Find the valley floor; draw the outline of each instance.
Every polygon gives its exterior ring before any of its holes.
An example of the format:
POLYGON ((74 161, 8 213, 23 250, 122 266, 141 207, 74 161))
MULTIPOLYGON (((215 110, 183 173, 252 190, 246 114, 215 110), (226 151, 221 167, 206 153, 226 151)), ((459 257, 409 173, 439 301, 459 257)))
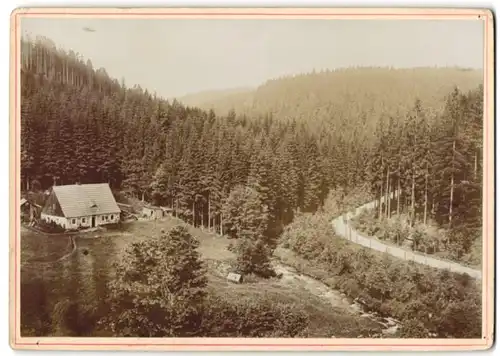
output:
MULTIPOLYGON (((297 303, 308 313, 310 320, 309 333, 311 337, 371 337, 382 334, 384 326, 376 319, 363 313, 354 303, 339 292, 312 278, 298 273, 295 269, 285 265, 277 258, 273 263, 278 272, 282 274, 282 278, 262 279, 252 277, 239 284, 232 283, 225 278, 235 256, 228 248, 231 240, 216 234, 189 226, 189 230, 200 242, 199 251, 207 265, 210 289, 212 293, 231 299, 251 298, 256 299, 265 297, 274 301, 284 303, 297 303)), ((93 296, 103 291, 93 291, 96 287, 88 285, 89 277, 98 275, 102 282, 112 273, 112 262, 120 259, 123 251, 131 242, 138 241, 160 234, 179 224, 186 225, 178 219, 170 217, 162 220, 152 221, 139 221, 123 225, 119 230, 110 230, 102 232, 83 233, 75 237, 76 249, 72 251, 72 239, 74 235, 49 236, 23 229, 21 239, 22 280, 23 284, 41 277, 47 288, 52 291, 50 304, 55 304, 61 296, 57 292, 64 283, 79 283, 83 291, 93 296), (70 257, 60 262, 60 257, 73 253, 70 257), (73 267, 77 260, 78 267, 73 267)), ((29 325, 29 319, 24 321, 29 325)))

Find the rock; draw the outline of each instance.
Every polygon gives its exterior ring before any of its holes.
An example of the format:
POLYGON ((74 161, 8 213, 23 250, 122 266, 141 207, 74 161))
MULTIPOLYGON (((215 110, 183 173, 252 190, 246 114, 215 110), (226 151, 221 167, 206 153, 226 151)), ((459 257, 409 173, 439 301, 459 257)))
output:
POLYGON ((382 331, 383 334, 386 335, 392 335, 396 333, 398 331, 399 327, 398 325, 394 325, 394 326, 388 328, 382 331))
POLYGON ((387 317, 388 318, 384 318, 387 323, 389 326, 393 326, 397 324, 397 323, 393 318, 387 317))
POLYGON ((230 281, 236 283, 242 283, 243 279, 243 276, 240 274, 230 272, 227 276, 226 278, 230 281))

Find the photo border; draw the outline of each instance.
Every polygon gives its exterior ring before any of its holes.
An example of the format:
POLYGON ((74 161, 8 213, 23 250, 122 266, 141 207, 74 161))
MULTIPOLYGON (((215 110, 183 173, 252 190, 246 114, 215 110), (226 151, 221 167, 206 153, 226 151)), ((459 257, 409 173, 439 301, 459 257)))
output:
POLYGON ((59 8, 18 8, 11 13, 10 94, 10 230, 9 314, 10 345, 14 349, 61 350, 119 350, 220 351, 224 350, 245 351, 256 350, 265 351, 331 351, 335 350, 350 351, 374 351, 397 350, 407 351, 482 350, 490 348, 494 340, 494 277, 495 273, 494 256, 495 235, 494 136, 495 127, 494 116, 494 22, 491 10, 485 9, 378 8, 78 8, 63 7, 59 8), (20 19, 28 17, 76 18, 86 17, 99 18, 232 19, 333 19, 358 20, 362 19, 397 20, 434 19, 438 20, 465 19, 484 21, 484 84, 483 169, 483 251, 482 280, 482 310, 483 314, 482 339, 351 339, 333 338, 329 339, 299 338, 282 339, 270 338, 108 338, 74 337, 21 337, 20 332, 20 196, 20 68, 20 19))

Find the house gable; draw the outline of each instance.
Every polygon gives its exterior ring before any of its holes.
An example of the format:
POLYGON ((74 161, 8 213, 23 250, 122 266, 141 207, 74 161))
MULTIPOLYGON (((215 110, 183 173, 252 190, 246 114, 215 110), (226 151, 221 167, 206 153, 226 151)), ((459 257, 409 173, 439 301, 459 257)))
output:
POLYGON ((64 217, 64 215, 60 204, 56 194, 53 190, 48 197, 42 210, 42 213, 47 215, 64 217))
POLYGON ((50 215, 55 216, 59 216, 64 217, 64 215, 62 209, 56 194, 53 190, 48 197, 42 210, 42 214, 50 215))

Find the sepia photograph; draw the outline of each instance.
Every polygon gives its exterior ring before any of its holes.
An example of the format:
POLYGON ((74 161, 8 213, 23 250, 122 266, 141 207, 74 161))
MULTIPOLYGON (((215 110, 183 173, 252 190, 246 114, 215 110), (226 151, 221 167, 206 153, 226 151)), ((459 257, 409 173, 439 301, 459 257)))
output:
POLYGON ((31 9, 19 9, 12 15, 11 50, 11 341, 12 348, 45 349, 237 349, 402 349, 487 349, 493 344, 494 212, 493 17, 488 10, 316 9, 31 9))

